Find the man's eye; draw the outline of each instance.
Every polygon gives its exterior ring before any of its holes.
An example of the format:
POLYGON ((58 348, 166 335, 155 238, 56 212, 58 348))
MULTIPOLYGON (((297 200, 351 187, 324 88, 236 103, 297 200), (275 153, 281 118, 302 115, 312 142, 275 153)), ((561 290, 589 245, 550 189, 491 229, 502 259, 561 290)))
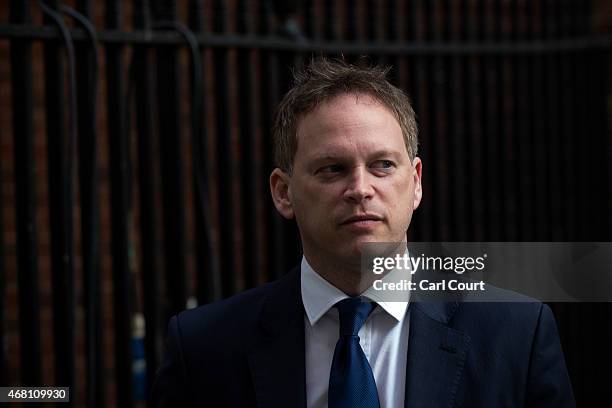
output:
POLYGON ((394 168, 395 167, 395 163, 393 161, 389 160, 379 160, 374 163, 373 163, 371 167, 376 169, 383 170, 390 170, 394 168))
POLYGON ((320 170, 321 172, 330 174, 337 173, 338 173, 344 170, 344 168, 342 165, 336 164, 332 164, 334 165, 329 165, 324 167, 320 170))

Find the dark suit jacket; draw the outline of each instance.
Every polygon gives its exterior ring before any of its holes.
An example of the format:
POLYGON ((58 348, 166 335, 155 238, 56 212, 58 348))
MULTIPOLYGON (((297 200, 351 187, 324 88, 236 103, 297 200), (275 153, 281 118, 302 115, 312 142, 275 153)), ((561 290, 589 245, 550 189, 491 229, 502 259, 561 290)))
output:
MULTIPOLYGON (((410 323, 405 400, 405 406, 410 408, 427 407, 571 407, 575 405, 553 315, 547 306, 535 301, 515 303, 410 303, 410 323)), ((226 300, 184 312, 172 318, 169 324, 165 358, 158 372, 152 395, 154 406, 187 407, 306 407, 304 329, 304 313, 300 288, 300 269, 296 268, 279 281, 243 293, 226 300)))

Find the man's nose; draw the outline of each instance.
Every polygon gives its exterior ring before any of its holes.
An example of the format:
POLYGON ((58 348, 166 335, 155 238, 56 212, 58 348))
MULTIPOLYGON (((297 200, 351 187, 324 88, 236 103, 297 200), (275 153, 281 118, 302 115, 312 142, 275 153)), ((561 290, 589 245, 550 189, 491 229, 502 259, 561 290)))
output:
POLYGON ((347 185, 344 194, 344 198, 349 201, 356 203, 359 203, 372 197, 374 193, 374 190, 367 169, 358 165, 350 173, 347 181, 347 185))

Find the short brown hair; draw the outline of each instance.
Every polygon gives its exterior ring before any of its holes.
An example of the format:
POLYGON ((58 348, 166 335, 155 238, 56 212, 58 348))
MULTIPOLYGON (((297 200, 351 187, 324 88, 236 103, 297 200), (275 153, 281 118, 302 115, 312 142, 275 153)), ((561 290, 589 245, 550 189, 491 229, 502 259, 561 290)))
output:
POLYGON ((418 141, 418 131, 415 114, 408 96, 400 89, 388 82, 386 76, 390 68, 385 68, 377 66, 360 67, 349 64, 341 60, 330 60, 323 57, 319 57, 314 59, 304 68, 294 74, 294 85, 284 96, 277 109, 273 126, 274 156, 276 164, 281 170, 291 173, 294 157, 298 147, 297 132, 298 121, 321 104, 341 94, 362 93, 367 94, 377 100, 388 109, 396 118, 401 128, 409 157, 413 159, 417 155, 418 141))

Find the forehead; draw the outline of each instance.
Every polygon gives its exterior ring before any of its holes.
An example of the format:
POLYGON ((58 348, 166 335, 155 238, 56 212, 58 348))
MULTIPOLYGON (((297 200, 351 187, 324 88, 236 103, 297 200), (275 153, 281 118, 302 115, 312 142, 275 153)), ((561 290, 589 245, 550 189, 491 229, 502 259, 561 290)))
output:
POLYGON ((296 130, 298 144, 296 155, 306 156, 348 152, 352 151, 365 152, 374 149, 395 150, 407 153, 401 128, 396 118, 385 105, 370 95, 361 93, 357 94, 340 94, 322 103, 314 110, 306 114, 300 119, 296 130))

